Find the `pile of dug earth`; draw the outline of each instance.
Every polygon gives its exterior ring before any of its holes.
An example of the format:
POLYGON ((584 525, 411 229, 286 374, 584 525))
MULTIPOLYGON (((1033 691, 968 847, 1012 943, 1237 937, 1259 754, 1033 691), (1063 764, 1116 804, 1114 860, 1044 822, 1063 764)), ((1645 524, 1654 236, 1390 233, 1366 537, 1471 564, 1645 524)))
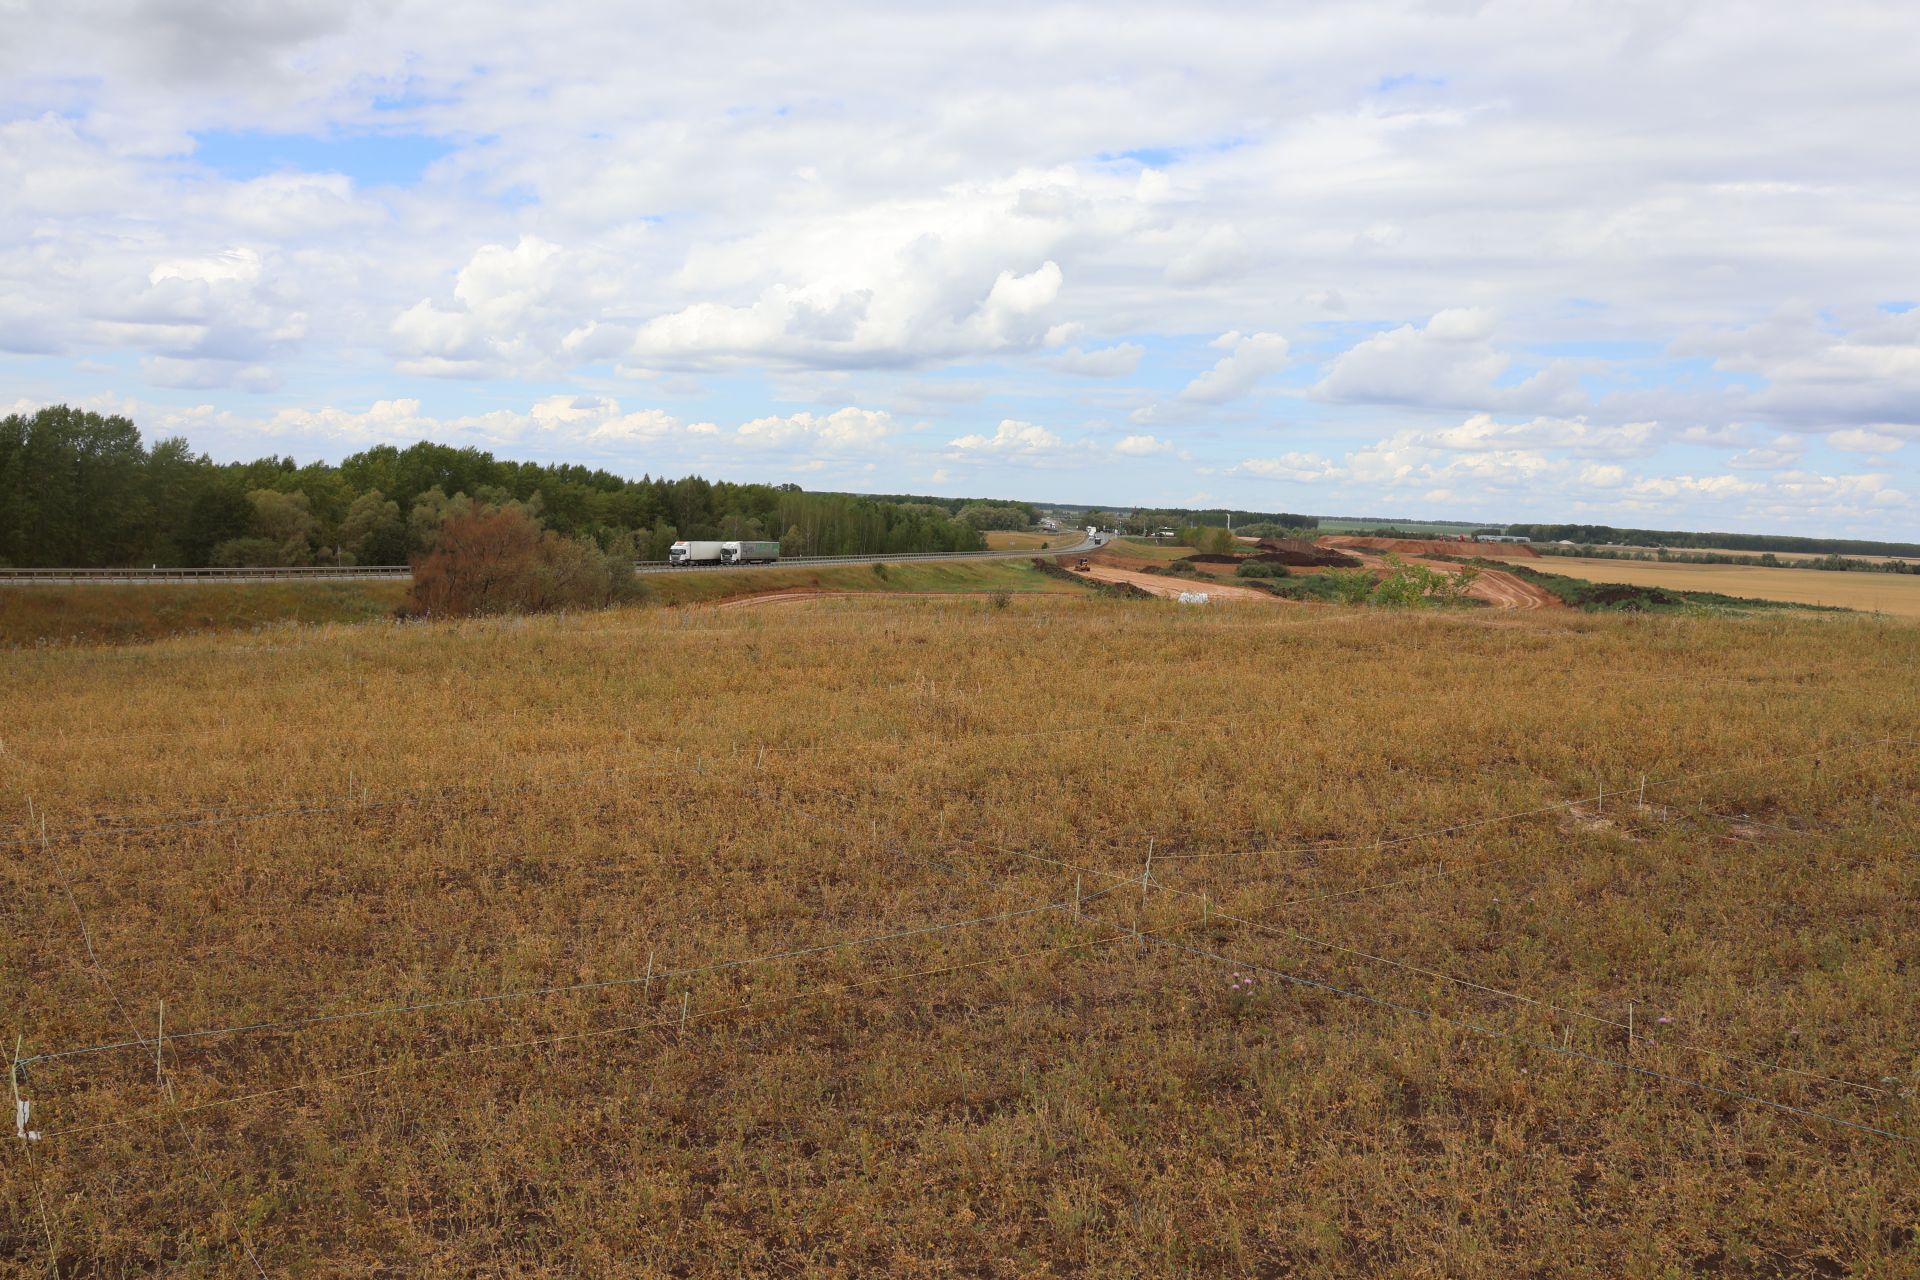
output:
POLYGON ((1315 567, 1348 568, 1359 567, 1362 562, 1331 547, 1302 540, 1278 539, 1263 539, 1257 544, 1261 551, 1251 558, 1259 561, 1272 562, 1294 567, 1315 567))

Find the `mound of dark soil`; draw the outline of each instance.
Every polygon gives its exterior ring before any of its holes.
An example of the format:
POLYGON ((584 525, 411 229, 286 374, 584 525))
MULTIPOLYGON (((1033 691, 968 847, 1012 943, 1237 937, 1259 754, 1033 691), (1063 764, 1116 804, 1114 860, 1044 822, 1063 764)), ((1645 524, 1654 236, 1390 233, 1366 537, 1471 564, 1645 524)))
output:
POLYGON ((1362 561, 1335 549, 1300 540, 1276 539, 1263 539, 1257 544, 1262 552, 1254 558, 1295 567, 1321 567, 1352 568, 1361 566, 1362 561))
POLYGON ((1602 608, 1632 611, 1658 606, 1673 606, 1686 604, 1685 598, 1666 589, 1628 584, 1610 583, 1594 583, 1582 592, 1583 603, 1602 608))

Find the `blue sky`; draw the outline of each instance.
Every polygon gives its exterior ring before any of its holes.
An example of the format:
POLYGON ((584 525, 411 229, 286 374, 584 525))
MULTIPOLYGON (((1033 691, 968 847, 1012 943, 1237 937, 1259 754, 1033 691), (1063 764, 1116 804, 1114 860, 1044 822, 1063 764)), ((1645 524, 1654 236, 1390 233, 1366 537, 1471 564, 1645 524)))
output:
POLYGON ((1899 140, 1920 108, 1908 57, 1920 20, 1900 4, 1490 7, 1357 2, 1332 8, 840 5, 781 9, 475 6, 457 25, 428 4, 53 5, 31 0, 0 17, 0 407, 67 401, 131 413, 150 435, 180 434, 218 457, 329 457, 422 437, 625 471, 793 481, 823 487, 1478 519, 1564 519, 1675 527, 1920 537, 1920 244, 1911 233, 1920 163, 1899 140))
POLYGON ((336 173, 348 177, 357 188, 416 186, 422 180, 429 165, 456 149, 450 141, 413 134, 394 135, 373 133, 315 135, 270 133, 241 129, 210 129, 193 134, 192 159, 230 181, 242 182, 276 173, 336 173))

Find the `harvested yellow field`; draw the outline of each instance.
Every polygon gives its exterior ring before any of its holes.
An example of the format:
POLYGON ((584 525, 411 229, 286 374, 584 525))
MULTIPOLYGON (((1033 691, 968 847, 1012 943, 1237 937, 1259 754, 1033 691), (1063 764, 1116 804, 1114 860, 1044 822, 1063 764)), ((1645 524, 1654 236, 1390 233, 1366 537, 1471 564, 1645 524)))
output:
MULTIPOLYGON (((1524 561, 1530 568, 1596 582, 1637 584, 1683 591, 1709 591, 1735 596, 1841 607, 1920 619, 1920 575, 1862 572, 1840 572, 1761 566, 1649 562, 1580 557, 1545 556, 1524 561)), ((1522 558, 1481 547, 1475 552, 1488 558, 1520 562, 1522 558)))
MULTIPOLYGON (((1738 556, 1757 560, 1763 554, 1771 554, 1781 561, 1806 561, 1826 558, 1824 553, 1787 551, 1763 552, 1746 549, 1707 548, 1685 547, 1675 549, 1679 555, 1704 554, 1738 556)), ((1895 560, 1908 561, 1913 557, 1904 557, 1843 553, 1846 559, 1875 563, 1887 563, 1895 560)), ((1653 546, 1628 546, 1621 549, 1650 555, 1661 549, 1653 546)))
POLYGON ((1003 598, 854 597, 746 610, 696 606, 434 625, 371 624, 0 653, 0 972, 33 1132, 0 1159, 0 1270, 19 1275, 1429 1276, 1916 1273, 1920 913, 1910 853, 1920 829, 1920 626, 1855 615, 1712 617, 1236 608, 1013 592, 1003 598))

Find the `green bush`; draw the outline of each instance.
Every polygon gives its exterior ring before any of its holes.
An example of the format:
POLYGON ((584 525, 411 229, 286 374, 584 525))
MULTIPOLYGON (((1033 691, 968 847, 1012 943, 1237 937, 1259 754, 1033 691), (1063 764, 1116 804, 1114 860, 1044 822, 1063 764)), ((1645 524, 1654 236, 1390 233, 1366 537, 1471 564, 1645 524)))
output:
POLYGON ((1286 565, 1272 561, 1249 560, 1238 565, 1235 572, 1238 577, 1254 579, 1265 579, 1284 578, 1290 576, 1290 571, 1286 565))
POLYGON ((1348 570, 1332 570, 1317 576, 1326 580, 1329 584, 1327 590, 1333 598, 1344 604, 1357 605, 1369 603, 1373 596, 1376 584, 1374 574, 1369 570, 1363 568, 1348 570))

